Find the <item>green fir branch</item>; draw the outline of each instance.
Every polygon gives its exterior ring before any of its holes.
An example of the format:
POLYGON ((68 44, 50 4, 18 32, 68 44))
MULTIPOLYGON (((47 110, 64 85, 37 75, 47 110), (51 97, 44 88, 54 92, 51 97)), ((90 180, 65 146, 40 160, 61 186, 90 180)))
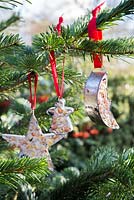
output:
MULTIPOLYGON (((116 7, 110 10, 110 9, 103 10, 98 16, 97 19, 97 28, 100 29, 106 29, 116 24, 118 20, 123 20, 123 17, 126 16, 130 15, 134 13, 134 1, 132 0, 123 0, 125 1, 121 1, 119 5, 116 7)), ((79 18, 72 24, 66 28, 62 27, 62 37, 66 40, 70 39, 69 40, 74 42, 75 40, 80 38, 86 36, 88 31, 87 28, 88 23, 91 17, 91 13, 89 13, 83 17, 79 18)))
MULTIPOLYGON (((23 50, 19 52, 17 56, 14 57, 16 57, 17 67, 22 70, 31 71, 41 71, 39 70, 43 71, 43 68, 45 64, 43 63, 41 59, 38 55, 34 50, 32 47, 26 46, 22 49, 23 50)), ((14 64, 15 66, 15 63, 14 64)))
MULTIPOLYGON (((53 49, 59 50, 58 51, 58 53, 63 54, 69 53, 70 56, 79 56, 84 55, 87 53, 91 55, 94 53, 100 53, 106 55, 116 55, 114 56, 123 55, 133 55, 134 53, 134 38, 132 37, 128 38, 125 38, 111 39, 100 41, 95 42, 91 40, 87 39, 84 39, 76 41, 73 43, 69 41, 62 43, 62 46, 57 47, 59 42, 55 40, 53 43, 53 49)), ((46 43, 44 43, 45 38, 45 34, 43 35, 37 36, 33 42, 33 45, 37 47, 34 48, 38 48, 39 51, 39 48, 41 52, 44 51, 48 51, 49 47, 51 48, 51 46, 46 43)), ((59 55, 60 54, 57 54, 57 58, 59 55)), ((60 40, 61 40, 61 38, 57 39, 60 40)))
MULTIPOLYGON (((23 3, 19 0, 20 1, 16 0, 0 0, 0 9, 6 9, 11 10, 15 7, 17 7, 17 5, 22 5, 23 3)), ((25 1, 30 3, 30 1, 28 0, 25 1)))
POLYGON ((39 59, 37 54, 31 49, 33 48, 25 47, 24 49, 23 45, 22 48, 19 48, 19 52, 18 50, 14 55, 10 55, 2 57, 1 61, 6 64, 5 65, 5 66, 0 69, 3 73, 0 74, 1 81, 0 86, 0 93, 9 91, 17 89, 19 87, 27 81, 27 73, 31 71, 38 71, 40 70, 41 72, 44 71, 43 64, 43 62, 39 59), (12 68, 12 72, 11 72, 8 70, 12 68))
MULTIPOLYGON (((34 70, 38 71, 42 74, 43 71, 49 69, 47 65, 48 65, 49 61, 48 57, 49 51, 54 50, 56 51, 55 54, 57 58, 62 55, 68 53, 72 56, 79 56, 83 55, 88 54, 92 55, 92 53, 101 53, 105 55, 134 55, 133 47, 134 42, 133 38, 125 38, 115 39, 100 41, 96 43, 90 40, 86 39, 78 39, 79 34, 78 31, 80 27, 78 26, 79 22, 75 22, 71 27, 67 35, 72 35, 69 37, 65 36, 64 27, 63 30, 63 37, 59 37, 55 32, 49 33, 43 33, 35 37, 33 41, 33 46, 35 47, 35 51, 33 48, 26 48, 28 47, 23 48, 23 51, 15 53, 12 57, 11 55, 5 56, 5 52, 6 53, 11 52, 8 50, 15 50, 16 47, 20 47, 22 44, 18 36, 19 35, 12 35, 6 36, 1 33, 0 40, 0 47, 1 55, 4 54, 4 58, 2 55, 2 66, 4 61, 10 66, 16 66, 21 69, 20 74, 17 71, 17 77, 15 72, 7 74, 6 70, 2 75, 1 80, 0 92, 4 92, 16 89, 24 83, 27 79, 26 75, 28 71, 34 70), (75 40, 75 36, 77 36, 76 38, 75 40), (67 38, 67 40, 64 39, 67 38)), ((66 82, 69 83, 79 81, 78 77, 74 80, 72 79, 76 76, 74 74, 67 69, 65 74, 66 76, 66 82)), ((81 26, 83 28, 86 24, 88 16, 87 17, 81 26)), ((77 21, 83 21, 84 19, 83 17, 77 21)), ((127 11, 124 12, 127 13, 127 11)))
MULTIPOLYGON (((101 30, 107 29, 107 28, 117 24, 117 21, 122 20, 125 18, 123 17, 130 15, 134 13, 134 1, 132 0, 123 0, 125 1, 121 1, 116 7, 111 9, 112 10, 108 9, 104 10, 98 15, 96 24, 98 29, 103 29, 101 30)), ((80 37, 85 35, 85 33, 86 35, 88 31, 87 29, 87 25, 89 21, 90 20, 86 21, 86 27, 82 29, 84 30, 82 31, 81 32, 80 37)), ((79 21, 79 23, 83 23, 83 21, 79 21)))
MULTIPOLYGON (((6 68, 4 65, 4 72, 2 67, 1 70, 3 73, 0 74, 1 83, 0 84, 0 93, 1 93, 14 90, 21 86, 27 81, 27 73, 30 71, 35 71, 42 75, 44 74, 44 71, 48 71, 47 72, 51 78, 51 71, 50 66, 46 66, 43 59, 42 61, 34 51, 29 52, 24 50, 25 51, 20 51, 20 53, 12 60, 10 55, 6 56, 3 60, 4 61, 10 66, 11 64, 13 69, 12 72, 9 72, 9 67, 6 68), (13 66, 17 65, 16 66, 16 67, 13 66)), ((83 82, 84 80, 85 82, 85 77, 83 77, 83 75, 73 69, 71 65, 69 65, 64 69, 65 77, 65 83, 69 85, 71 84, 72 86, 75 82, 75 84, 77 87, 81 87, 83 82), (76 83, 77 81, 77 85, 76 83)), ((62 75, 61 77, 62 71, 62 67, 60 66, 56 68, 59 75, 59 81, 61 81, 62 75)))
MULTIPOLYGON (((110 181, 114 183, 115 182, 114 186, 119 186, 119 182, 125 190, 133 190, 134 178, 134 150, 132 149, 123 152, 123 154, 119 156, 114 150, 113 148, 107 148, 109 147, 105 148, 99 148, 87 163, 87 169, 81 172, 79 176, 75 175, 68 180, 63 184, 61 185, 57 185, 57 186, 54 190, 49 193, 49 200, 54 200, 58 199, 59 195, 61 200, 66 199, 79 199, 95 200, 94 196, 99 196, 99 190, 95 189, 98 186, 103 185, 107 183, 107 185, 110 181)), ((110 190, 110 195, 112 195, 116 197, 113 199, 117 199, 118 196, 121 196, 121 193, 115 193, 116 188, 115 190, 110 190)), ((117 189, 118 192, 121 192, 118 188, 117 189)), ((100 197, 95 199, 100 200, 100 197)), ((105 193, 105 198, 107 194, 108 193, 105 193)))
POLYGON ((81 37, 82 35, 83 37, 83 30, 87 30, 87 25, 91 17, 91 13, 88 13, 87 15, 80 17, 75 21, 74 20, 73 24, 67 26, 67 28, 63 27, 62 28, 62 36, 66 42, 67 39, 68 40, 72 41, 73 39, 73 41, 81 37))
POLYGON ((75 56, 80 56, 80 54, 83 55, 83 52, 88 54, 99 53, 105 55, 117 56, 122 55, 134 55, 134 38, 132 37, 129 38, 125 38, 111 39, 100 41, 95 42, 93 41, 88 39, 84 39, 84 40, 79 42, 73 46, 73 45, 67 48, 69 48, 68 53, 71 55, 73 55, 73 51, 75 51, 75 56))
POLYGON ((0 165, 0 184, 7 185, 15 189, 22 184, 26 184, 28 183, 27 180, 31 180, 37 182, 37 181, 40 182, 40 177, 45 176, 48 174, 47 162, 46 161, 44 158, 40 159, 26 158, 14 158, 16 159, 1 160, 0 165))
POLYGON ((100 29, 104 29, 108 27, 109 26, 115 25, 115 22, 119 20, 123 20, 123 17, 126 16, 133 14, 134 14, 134 1, 132 0, 123 0, 125 1, 121 1, 120 4, 110 10, 105 10, 100 13, 97 18, 97 27, 100 29))
POLYGON ((8 52, 8 54, 18 49, 23 46, 23 43, 20 38, 18 34, 14 35, 15 34, 6 35, 2 33, 1 35, 0 33, 0 57, 7 54, 8 52))
POLYGON ((57 50, 58 48, 58 50, 63 47, 65 42, 64 42, 63 38, 58 36, 56 33, 57 32, 52 33, 48 33, 48 32, 46 33, 41 33, 33 38, 33 43, 32 43, 35 48, 36 46, 36 50, 37 52, 40 51, 46 51, 50 52, 52 50, 57 50))
POLYGON ((5 21, 1 21, 0 24, 0 32, 4 30, 14 23, 18 21, 19 19, 20 21, 20 17, 17 15, 13 14, 10 18, 5 21))
MULTIPOLYGON (((105 54, 118 55, 129 55, 133 54, 133 50, 132 48, 133 42, 133 38, 128 39, 130 38, 119 39, 118 43, 117 45, 116 45, 117 40, 108 40, 101 43, 97 42, 99 47, 99 43, 101 47, 97 48, 97 44, 96 43, 94 44, 87 40, 88 39, 83 39, 83 37, 87 37, 87 25, 90 17, 91 16, 87 15, 81 18, 80 18, 75 22, 71 25, 66 28, 62 26, 62 36, 58 37, 56 33, 53 28, 49 28, 51 29, 50 33, 42 33, 38 35, 33 38, 33 46, 39 54, 41 56, 47 54, 52 50, 56 50, 56 56, 61 56, 59 55, 67 53, 71 46, 73 50, 70 54, 75 56, 78 55, 78 57, 81 50, 81 54, 85 55, 86 50, 87 52, 86 46, 85 46, 83 50, 80 46, 80 44, 84 45, 84 41, 87 45, 87 47, 91 47, 88 50, 89 53, 96 52, 94 53, 100 52, 105 54), (119 50, 117 46, 118 44, 120 45, 119 50), (75 47, 77 47, 77 51, 75 51, 75 47), (125 39, 127 40, 125 44, 125 39), (130 44, 130 49, 128 44, 130 44), (132 41, 132 45, 131 46, 131 41, 132 41), (103 47, 105 48, 103 51, 103 47)), ((117 6, 117 7, 108 12, 104 11, 98 16, 97 20, 97 24, 98 28, 104 28, 105 25, 106 27, 106 23, 112 26, 114 22, 120 19, 121 20, 123 16, 133 14, 134 12, 134 5, 133 1, 130 1, 126 0, 122 2, 117 6), (107 17, 106 19, 105 13, 107 13, 107 17)))
POLYGON ((8 72, 8 73, 6 72, 2 74, 2 72, 0 76, 1 81, 0 86, 0 93, 3 93, 8 91, 8 92, 17 88, 22 85, 26 80, 27 82, 27 75, 25 74, 26 72, 17 71, 16 69, 16 71, 8 72))

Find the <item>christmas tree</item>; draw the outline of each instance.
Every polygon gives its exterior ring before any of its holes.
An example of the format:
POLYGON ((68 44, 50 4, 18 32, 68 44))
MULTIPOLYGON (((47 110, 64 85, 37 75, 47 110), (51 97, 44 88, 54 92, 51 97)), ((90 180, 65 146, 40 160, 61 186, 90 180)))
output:
MULTIPOLYGON (((132 57, 134 53, 134 38, 132 37, 106 39, 95 41, 88 37, 88 24, 92 17, 90 10, 85 16, 81 17, 71 25, 65 27, 62 23, 61 29, 54 25, 50 26, 48 32, 41 33, 33 37, 32 46, 26 46, 18 34, 7 34, 6 29, 12 24, 20 20, 19 16, 13 14, 10 18, 0 23, 0 91, 0 131, 1 135, 0 142, 0 200, 18 200, 42 200, 82 199, 101 200, 105 199, 116 200, 126 200, 134 198, 133 183, 134 185, 134 151, 133 147, 134 141, 133 137, 134 133, 133 123, 134 121, 134 94, 128 92, 133 84, 134 77, 130 74, 128 78, 120 73, 118 77, 112 77, 109 81, 109 86, 111 91, 113 104, 112 110, 120 125, 120 130, 113 130, 101 125, 92 125, 90 119, 85 120, 86 116, 83 99, 83 90, 86 79, 86 75, 92 70, 87 68, 78 66, 79 61, 83 66, 87 62, 92 68, 93 54, 102 55, 110 62, 113 56, 121 59, 123 56, 132 57), (47 114, 47 112, 54 112, 53 107, 57 101, 52 75, 51 66, 53 61, 51 58, 52 52, 54 52, 56 62, 59 81, 65 84, 64 94, 68 107, 66 109, 74 108, 74 112, 71 115, 74 131, 69 132, 67 137, 53 146, 49 151, 54 164, 54 171, 51 171, 45 156, 39 158, 30 156, 18 157, 19 152, 14 145, 10 146, 2 136, 6 134, 19 135, 23 139, 28 130, 28 126, 31 115, 31 110, 29 100, 29 94, 28 73, 33 81, 37 73, 39 77, 37 95, 37 107, 34 112, 40 127, 37 127, 40 134, 44 133, 49 134, 49 129, 53 130, 52 122, 52 116, 47 114), (127 93, 123 87, 127 83, 127 89, 127 93), (63 68, 64 70, 64 81, 63 78, 63 68), (120 85, 121 90, 117 89, 120 85)), ((126 16, 131 16, 134 12, 134 0, 123 0, 116 8, 102 10, 97 16, 96 23, 97 29, 104 31, 111 28, 126 16)), ((21 1, 11 0, 2 0, 0 3, 0 9, 12 9, 21 1)), ((67 123, 71 123, 67 119, 67 123)))

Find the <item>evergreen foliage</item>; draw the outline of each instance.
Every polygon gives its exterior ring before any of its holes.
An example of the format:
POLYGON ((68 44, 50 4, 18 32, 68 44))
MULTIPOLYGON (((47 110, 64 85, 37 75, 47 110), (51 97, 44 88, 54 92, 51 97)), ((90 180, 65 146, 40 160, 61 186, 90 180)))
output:
MULTIPOLYGON (((13 0, 0 0, 0 8, 2 9, 6 9, 11 10, 19 4, 23 5, 22 4, 22 2, 21 1, 13 0)), ((30 3, 30 1, 26 0, 26 1, 30 3)))
MULTIPOLYGON (((1 43, 1 53, 6 53, 10 50, 12 55, 12 47, 21 48, 21 58, 19 53, 16 53, 13 60, 17 62, 11 63, 12 58, 8 59, 6 55, 2 60, 2 65, 4 61, 11 66, 21 66, 22 70, 26 70, 25 73, 26 74, 28 70, 36 70, 40 72, 44 72, 44 68, 48 66, 49 62, 48 61, 48 55, 51 50, 55 50, 57 57, 64 54, 74 56, 81 56, 81 55, 85 56, 86 53, 92 55, 92 52, 101 52, 105 55, 131 55, 134 53, 133 44, 133 38, 129 38, 113 39, 101 41, 96 44, 92 41, 87 40, 87 33, 83 35, 82 32, 84 32, 90 17, 90 13, 83 18, 77 19, 79 20, 67 28, 63 27, 63 32, 61 37, 57 35, 52 27, 50 27, 50 32, 42 33, 38 35, 33 38, 33 49, 26 47, 22 49, 22 44, 21 39, 19 39, 18 35, 10 35, 5 36, 2 34, 0 39, 1 43), (41 66, 41 69, 38 67, 41 66)), ((123 1, 120 5, 113 9, 109 11, 107 11, 107 15, 109 15, 107 22, 116 21, 120 19, 125 15, 132 14, 134 11, 134 4, 132 0, 130 7, 130 1, 123 1)), ((100 29, 105 23, 105 13, 103 17, 103 12, 97 18, 98 21, 97 24, 100 29)), ((25 77, 23 81, 26 81, 25 77)), ((18 88, 18 82, 16 82, 18 88)), ((12 83, 11 86, 12 88, 12 83)))
POLYGON ((18 159, 20 158, 14 158, 16 159, 5 160, 1 161, 0 166, 0 184, 3 185, 1 184, 7 185, 15 189, 17 189, 17 187, 27 183, 28 184, 27 180, 31 182, 40 182, 40 177, 46 175, 48 171, 47 170, 47 164, 45 160, 46 159, 38 159, 24 158, 18 159))
MULTIPOLYGON (((133 140, 134 130, 133 126, 134 120, 134 97, 133 93, 126 91, 125 87, 131 88, 133 84, 133 76, 126 77, 125 75, 118 78, 112 78, 109 82, 113 103, 113 110, 114 114, 120 123, 120 129, 112 134, 108 133, 109 130, 100 126, 97 127, 100 135, 90 135, 89 139, 79 138, 74 138, 71 132, 68 138, 51 148, 51 154, 55 167, 55 171, 50 173, 48 169, 45 159, 17 158, 17 151, 15 151, 0 137, 0 200, 22 200, 55 200, 70 199, 101 200, 105 199, 114 200, 129 200, 134 198, 134 148, 127 149, 134 145, 134 138, 133 140), (106 146, 110 143, 112 147, 99 147, 106 146), (117 84, 122 89, 118 90, 117 84), (124 107, 128 108, 125 111, 124 107), (120 110, 116 109, 120 107, 120 110)), ((49 27, 49 31, 34 36, 31 46, 26 46, 18 34, 5 34, 4 30, 21 18, 13 14, 10 18, 0 23, 0 104, 8 102, 10 106, 9 110, 3 106, 3 111, 0 107, 0 133, 21 134, 26 134, 28 123, 30 116, 30 107, 27 100, 29 96, 27 80, 27 73, 32 70, 39 73, 39 90, 38 95, 42 95, 42 90, 44 90, 44 85, 43 81, 45 76, 45 94, 49 96, 49 100, 38 105, 35 114, 44 133, 49 132, 49 128, 51 123, 51 117, 46 114, 47 109, 53 106, 57 99, 53 93, 53 86, 49 61, 49 52, 54 49, 56 57, 58 74, 61 75, 62 69, 62 61, 66 56, 65 73, 65 92, 64 96, 67 101, 67 105, 74 107, 74 112, 71 117, 74 125, 78 130, 87 129, 86 124, 83 119, 84 114, 82 93, 83 87, 86 77, 83 69, 81 74, 71 62, 79 63, 79 57, 83 57, 86 61, 90 57, 92 62, 92 53, 102 53, 110 62, 111 57, 117 57, 122 58, 122 56, 133 57, 134 53, 134 37, 128 37, 103 40, 96 43, 89 39, 87 35, 87 25, 91 17, 90 10, 86 15, 76 20, 73 24, 66 27, 62 26, 62 33, 59 37, 54 29, 54 26, 49 27), (77 56, 77 60, 73 59, 77 56)), ((110 28, 120 20, 124 20, 124 16, 131 16, 134 12, 134 0, 123 0, 116 8, 103 10, 97 17, 97 27, 104 30, 110 28)), ((11 9, 18 4, 22 3, 21 1, 11 0, 0 0, 0 9, 11 9)))
POLYGON ((133 170, 134 154, 134 150, 132 149, 123 152, 122 155, 118 155, 112 148, 99 148, 94 154, 87 163, 87 169, 83 170, 79 175, 75 175, 69 180, 65 180, 67 181, 63 184, 59 185, 52 191, 51 192, 48 199, 55 200, 59 198, 59 196, 61 200, 64 199, 73 199, 71 200, 78 199, 106 199, 107 197, 112 200, 115 199, 129 199, 133 198, 133 187, 134 175, 133 170), (121 190, 125 190, 125 193, 122 194, 121 190))
POLYGON ((20 18, 18 15, 13 14, 10 18, 5 21, 2 21, 0 24, 0 32, 4 30, 10 26, 11 25, 18 21, 20 18))

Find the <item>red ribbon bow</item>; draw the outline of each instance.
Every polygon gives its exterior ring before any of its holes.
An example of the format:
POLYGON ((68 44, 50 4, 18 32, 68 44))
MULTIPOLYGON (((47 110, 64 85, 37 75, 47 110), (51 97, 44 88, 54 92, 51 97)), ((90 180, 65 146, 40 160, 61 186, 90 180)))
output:
MULTIPOLYGON (((88 34, 89 38, 94 40, 95 41, 102 40, 102 31, 98 29, 97 30, 96 23, 97 15, 100 10, 101 10, 101 6, 105 3, 104 2, 99 5, 93 10, 92 11, 92 19, 89 21, 88 26, 88 34)), ((93 54, 94 68, 101 68, 103 64, 102 61, 103 63, 102 59, 102 55, 95 53, 93 54)))

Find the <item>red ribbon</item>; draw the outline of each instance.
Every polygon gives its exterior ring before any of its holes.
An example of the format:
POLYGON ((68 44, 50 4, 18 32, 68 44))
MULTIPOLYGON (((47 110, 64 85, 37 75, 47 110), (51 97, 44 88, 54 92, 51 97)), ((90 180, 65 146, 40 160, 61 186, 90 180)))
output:
POLYGON ((31 109, 34 110, 36 107, 36 94, 37 88, 38 78, 38 74, 34 72, 30 72, 27 76, 29 84, 30 96, 31 109), (32 78, 34 78, 34 96, 32 96, 32 78))
MULTIPOLYGON (((64 60, 63 62, 62 77, 61 84, 61 88, 59 85, 58 76, 56 68, 56 62, 54 50, 52 50, 51 52, 50 50, 49 58, 51 66, 52 74, 55 88, 57 96, 60 98, 62 98, 64 90, 64 60)), ((63 17, 59 17, 59 21, 56 27, 55 28, 55 29, 58 33, 59 36, 61 33, 61 25, 63 22, 63 17)))
POLYGON ((61 25, 63 22, 63 17, 61 17, 63 16, 59 17, 59 21, 55 28, 55 29, 58 33, 58 35, 61 35, 61 25))
MULTIPOLYGON (((105 3, 104 2, 99 5, 93 10, 92 11, 92 19, 89 21, 88 26, 88 34, 89 38, 93 39, 95 41, 102 40, 102 31, 98 29, 97 30, 96 23, 97 15, 100 10, 101 10, 101 6, 105 3)), ((101 68, 103 64, 102 57, 102 55, 101 54, 93 53, 94 68, 101 68)))

